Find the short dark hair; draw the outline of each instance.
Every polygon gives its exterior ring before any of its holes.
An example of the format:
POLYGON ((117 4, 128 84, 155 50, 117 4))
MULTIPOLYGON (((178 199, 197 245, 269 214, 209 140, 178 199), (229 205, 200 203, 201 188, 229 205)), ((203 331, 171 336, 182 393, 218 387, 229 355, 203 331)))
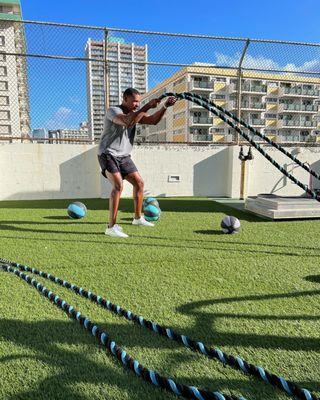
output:
POLYGON ((137 89, 133 88, 127 88, 123 93, 123 97, 132 96, 135 94, 140 95, 140 93, 137 89))

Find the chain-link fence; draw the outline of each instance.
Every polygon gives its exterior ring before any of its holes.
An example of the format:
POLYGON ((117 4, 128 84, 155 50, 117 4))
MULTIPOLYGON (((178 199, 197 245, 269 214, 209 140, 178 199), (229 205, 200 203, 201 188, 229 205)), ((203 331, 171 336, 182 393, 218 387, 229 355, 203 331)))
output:
MULTIPOLYGON (((200 94, 224 107, 279 142, 317 142, 320 127, 318 110, 320 81, 320 44, 314 44, 240 38, 230 38, 201 35, 175 34, 132 30, 28 21, 0 20, 0 137, 7 140, 11 137, 32 137, 36 140, 80 142, 98 140, 103 128, 103 120, 106 108, 120 103, 123 91, 128 87, 136 87, 143 95, 143 101, 170 91, 180 92, 189 91, 200 94)), ((162 123, 154 127, 143 127, 138 130, 138 141, 224 143, 239 140, 226 124, 195 105, 179 102, 167 112, 162 123)))

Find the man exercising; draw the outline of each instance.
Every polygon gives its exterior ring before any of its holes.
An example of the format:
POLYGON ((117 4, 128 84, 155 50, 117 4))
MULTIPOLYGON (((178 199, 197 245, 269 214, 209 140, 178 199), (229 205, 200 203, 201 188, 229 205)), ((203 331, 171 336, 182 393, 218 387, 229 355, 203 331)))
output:
POLYGON ((165 113, 167 108, 175 104, 177 99, 174 97, 169 97, 159 110, 151 115, 146 114, 149 110, 157 107, 160 103, 160 99, 153 99, 139 109, 141 98, 139 91, 133 88, 129 88, 124 91, 122 105, 111 107, 107 110, 104 122, 104 129, 100 141, 98 151, 98 158, 100 165, 102 174, 109 180, 112 185, 112 189, 109 200, 109 222, 105 232, 106 235, 114 237, 124 238, 129 237, 116 222, 120 198, 123 188, 123 180, 125 179, 133 185, 134 211, 135 215, 132 224, 139 226, 154 227, 153 223, 147 221, 142 214, 142 209, 144 190, 144 183, 130 155, 133 146, 137 123, 149 125, 156 125, 162 118, 165 113))

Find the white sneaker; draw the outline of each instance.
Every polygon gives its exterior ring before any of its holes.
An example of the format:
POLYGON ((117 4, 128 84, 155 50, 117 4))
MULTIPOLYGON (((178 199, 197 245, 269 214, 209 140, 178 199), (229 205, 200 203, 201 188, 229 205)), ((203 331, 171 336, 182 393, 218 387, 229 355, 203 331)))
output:
POLYGON ((139 219, 135 219, 135 217, 132 222, 132 225, 143 226, 154 227, 154 224, 148 221, 143 217, 145 216, 141 216, 139 219))
POLYGON ((112 237, 127 238, 130 237, 122 231, 124 230, 117 224, 116 224, 110 228, 107 228, 104 234, 112 237))

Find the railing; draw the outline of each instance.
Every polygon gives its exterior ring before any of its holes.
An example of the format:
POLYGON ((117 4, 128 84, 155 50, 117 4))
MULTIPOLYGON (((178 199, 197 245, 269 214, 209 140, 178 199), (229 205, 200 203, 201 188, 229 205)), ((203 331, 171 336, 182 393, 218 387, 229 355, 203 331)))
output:
POLYGON ((241 104, 241 108, 246 109, 251 109, 258 110, 258 109, 265 110, 266 108, 266 104, 264 103, 254 102, 250 103, 248 102, 244 102, 241 104))
POLYGON ((205 81, 197 81, 191 80, 193 81, 189 82, 189 89, 190 91, 195 90, 204 90, 208 91, 209 90, 213 91, 213 82, 205 81))
POLYGON ((279 94, 283 96, 284 95, 300 96, 315 97, 319 97, 319 90, 313 89, 292 88, 286 88, 280 88, 279 94))
POLYGON ((298 119, 294 119, 290 120, 282 120, 278 121, 278 126, 279 128, 288 127, 293 127, 300 128, 298 127, 307 128, 313 128, 317 126, 317 122, 315 121, 305 121, 298 119))
POLYGON ((212 142, 213 140, 213 139, 212 135, 206 134, 192 134, 192 141, 195 142, 201 142, 205 141, 212 142))
POLYGON ((291 104, 280 104, 278 109, 280 113, 281 112, 287 111, 292 112, 310 112, 317 113, 318 111, 318 106, 316 105, 309 105, 291 104))
POLYGON ((211 117, 198 117, 192 116, 189 120, 190 125, 212 125, 213 123, 213 118, 211 117))
POLYGON ((256 126, 265 126, 266 121, 262 119, 258 119, 257 118, 253 119, 245 119, 245 123, 246 121, 249 125, 256 126))
POLYGON ((245 92, 265 93, 267 93, 267 86, 265 85, 259 85, 245 84, 243 85, 242 86, 242 91, 245 92))

